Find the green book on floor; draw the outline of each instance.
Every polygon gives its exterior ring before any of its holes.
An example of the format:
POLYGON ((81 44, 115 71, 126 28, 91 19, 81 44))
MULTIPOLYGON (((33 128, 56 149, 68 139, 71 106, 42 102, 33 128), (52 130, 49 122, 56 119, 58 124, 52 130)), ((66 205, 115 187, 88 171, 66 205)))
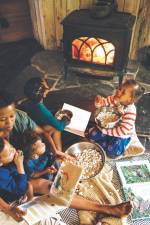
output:
POLYGON ((117 171, 118 171, 123 188, 124 196, 125 194, 125 199, 128 200, 132 201, 133 209, 131 214, 131 218, 133 221, 141 219, 146 219, 150 218, 150 164, 148 160, 134 160, 130 161, 126 161, 116 162, 117 171))

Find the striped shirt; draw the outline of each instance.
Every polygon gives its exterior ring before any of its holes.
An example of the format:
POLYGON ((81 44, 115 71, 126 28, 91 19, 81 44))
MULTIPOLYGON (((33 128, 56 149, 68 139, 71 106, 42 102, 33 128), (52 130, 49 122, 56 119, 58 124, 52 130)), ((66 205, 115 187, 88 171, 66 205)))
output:
MULTIPOLYGON (((122 111, 121 114, 122 114, 120 120, 118 124, 112 128, 105 129, 107 128, 102 129, 102 133, 107 135, 112 136, 118 137, 125 138, 131 137, 135 132, 135 128, 136 112, 136 108, 134 104, 129 104, 131 105, 124 106, 122 111)), ((98 108, 104 106, 117 106, 115 101, 114 99, 114 95, 110 96, 109 96, 106 98, 103 97, 100 102, 95 102, 95 107, 98 108)))

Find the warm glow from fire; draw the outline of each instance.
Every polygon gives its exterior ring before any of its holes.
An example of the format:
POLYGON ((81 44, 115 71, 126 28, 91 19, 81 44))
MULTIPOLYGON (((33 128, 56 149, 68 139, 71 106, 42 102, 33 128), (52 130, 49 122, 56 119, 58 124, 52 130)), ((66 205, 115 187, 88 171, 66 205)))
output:
POLYGON ((98 38, 94 38, 82 37, 81 38, 75 39, 72 43, 72 58, 74 59, 91 62, 91 63, 100 64, 112 65, 114 63, 115 49, 114 45, 106 40, 98 38))

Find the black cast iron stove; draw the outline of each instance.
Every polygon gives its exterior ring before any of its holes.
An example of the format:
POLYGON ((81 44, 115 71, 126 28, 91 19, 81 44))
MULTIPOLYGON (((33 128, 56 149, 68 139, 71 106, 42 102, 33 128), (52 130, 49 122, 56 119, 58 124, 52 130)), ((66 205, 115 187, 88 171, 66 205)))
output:
POLYGON ((112 13, 107 17, 101 18, 93 18, 90 13, 90 9, 82 9, 80 10, 76 10, 72 12, 67 16, 66 16, 62 22, 63 26, 63 44, 64 58, 65 78, 67 78, 68 70, 70 68, 77 71, 86 73, 97 77, 101 76, 108 77, 112 77, 114 73, 118 75, 120 80, 122 79, 122 75, 126 69, 128 61, 128 56, 133 24, 134 26, 135 17, 129 13, 117 12, 116 11, 112 13))

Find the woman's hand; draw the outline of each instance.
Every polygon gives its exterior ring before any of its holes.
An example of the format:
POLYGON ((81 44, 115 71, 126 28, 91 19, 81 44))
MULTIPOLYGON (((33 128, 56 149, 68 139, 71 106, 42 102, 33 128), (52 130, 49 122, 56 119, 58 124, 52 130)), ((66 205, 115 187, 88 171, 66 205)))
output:
POLYGON ((55 115, 55 117, 59 120, 63 121, 66 127, 68 124, 69 124, 73 115, 73 113, 69 110, 59 110, 55 115))
POLYGON ((23 216, 26 215, 26 211, 24 211, 17 207, 13 207, 8 210, 3 212, 5 213, 12 217, 14 219, 18 222, 20 222, 21 221, 23 216))
POLYGON ((64 121, 62 122, 66 125, 65 126, 69 125, 70 121, 71 123, 71 118, 65 115, 64 115, 61 120, 62 121, 64 121))

